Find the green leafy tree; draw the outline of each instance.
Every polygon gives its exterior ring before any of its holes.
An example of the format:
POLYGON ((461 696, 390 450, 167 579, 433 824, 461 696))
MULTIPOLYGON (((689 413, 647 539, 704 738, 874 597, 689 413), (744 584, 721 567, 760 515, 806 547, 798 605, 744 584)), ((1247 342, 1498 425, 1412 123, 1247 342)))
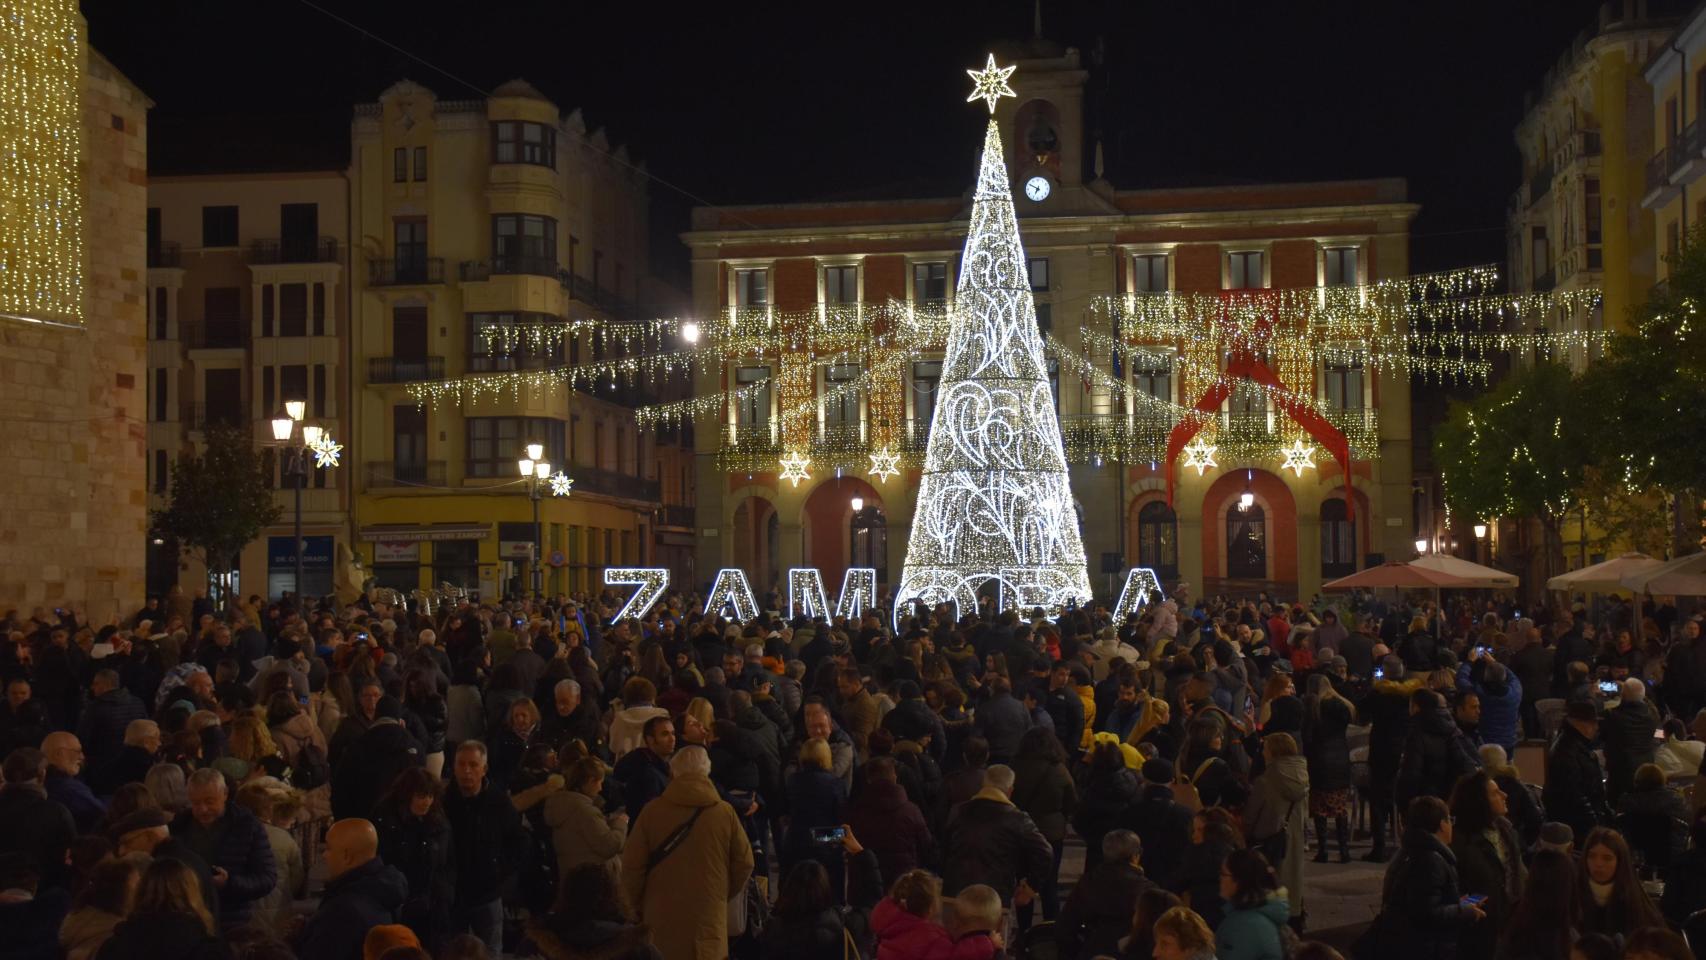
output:
POLYGON ((1446 502, 1456 514, 1481 519, 1518 516, 1536 518, 1545 534, 1540 548, 1548 577, 1561 555, 1561 526, 1565 515, 1576 502, 1594 451, 1587 435, 1586 394, 1567 368, 1550 362, 1517 371, 1489 393, 1469 403, 1454 402, 1442 427, 1435 432, 1434 457, 1442 475, 1446 502))
POLYGON ((171 470, 170 501, 165 508, 154 513, 151 523, 158 534, 175 538, 179 544, 201 556, 211 579, 232 570, 243 548, 258 537, 265 527, 277 521, 281 511, 274 499, 271 460, 257 451, 250 437, 238 429, 211 426, 207 432, 204 453, 182 455, 171 470))

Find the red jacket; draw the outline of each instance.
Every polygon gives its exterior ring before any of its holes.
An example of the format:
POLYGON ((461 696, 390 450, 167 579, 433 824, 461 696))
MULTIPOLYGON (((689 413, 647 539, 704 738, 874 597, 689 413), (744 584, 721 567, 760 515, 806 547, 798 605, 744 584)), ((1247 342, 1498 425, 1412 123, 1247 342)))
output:
POLYGON ((940 924, 908 913, 891 897, 885 897, 874 909, 871 918, 871 928, 878 941, 877 960, 991 960, 996 952, 993 941, 985 934, 973 934, 955 942, 940 924))

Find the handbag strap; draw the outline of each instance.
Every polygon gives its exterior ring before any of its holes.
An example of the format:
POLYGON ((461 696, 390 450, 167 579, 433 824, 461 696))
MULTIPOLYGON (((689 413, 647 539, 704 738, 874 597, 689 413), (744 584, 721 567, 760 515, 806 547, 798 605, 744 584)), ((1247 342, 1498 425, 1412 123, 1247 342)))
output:
POLYGON ((677 827, 648 855, 647 866, 648 872, 658 866, 684 842, 698 818, 708 807, 701 806, 695 809, 688 819, 677 827))

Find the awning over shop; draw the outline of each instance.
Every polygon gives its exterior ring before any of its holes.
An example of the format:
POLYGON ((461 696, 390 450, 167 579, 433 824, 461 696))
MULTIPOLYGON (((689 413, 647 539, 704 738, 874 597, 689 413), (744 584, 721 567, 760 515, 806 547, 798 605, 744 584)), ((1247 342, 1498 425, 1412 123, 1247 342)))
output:
POLYGON ((416 542, 485 539, 491 535, 491 524, 470 522, 466 523, 412 524, 379 524, 362 526, 359 531, 360 539, 367 542, 416 542))

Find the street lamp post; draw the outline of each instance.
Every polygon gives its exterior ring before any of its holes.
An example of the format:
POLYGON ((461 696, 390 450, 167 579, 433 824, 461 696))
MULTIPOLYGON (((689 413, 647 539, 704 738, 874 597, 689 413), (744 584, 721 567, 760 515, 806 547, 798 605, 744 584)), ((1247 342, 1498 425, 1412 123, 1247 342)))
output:
POLYGON ((526 481, 532 508, 533 534, 531 557, 532 584, 534 597, 538 599, 543 597, 543 573, 541 563, 542 542, 540 520, 540 503, 543 493, 543 486, 551 475, 551 465, 543 460, 544 448, 542 444, 532 443, 526 447, 526 457, 518 461, 519 471, 526 481))
POLYGON ((303 423, 306 405, 303 400, 286 401, 284 413, 272 420, 273 439, 282 451, 281 477, 288 478, 293 489, 293 552, 294 560, 293 593, 299 608, 303 606, 302 588, 304 579, 304 565, 302 523, 302 492, 305 486, 308 472, 308 457, 320 444, 325 432, 318 426, 303 423))

